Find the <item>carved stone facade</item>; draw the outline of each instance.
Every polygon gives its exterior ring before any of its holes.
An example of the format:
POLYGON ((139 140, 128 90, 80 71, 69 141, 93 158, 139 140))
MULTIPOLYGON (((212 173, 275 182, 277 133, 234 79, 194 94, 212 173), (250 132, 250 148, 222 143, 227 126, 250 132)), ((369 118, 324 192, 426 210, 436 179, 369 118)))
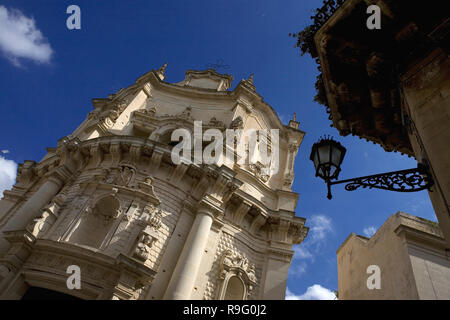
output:
MULTIPOLYGON (((87 299, 284 299, 287 273, 293 254, 292 245, 301 243, 308 232, 304 219, 294 216, 298 195, 291 190, 294 159, 304 135, 295 120, 284 126, 274 111, 255 90, 252 78, 241 81, 233 91, 229 91, 232 77, 213 71, 187 71, 185 81, 173 84, 164 82, 164 67, 151 71, 136 80, 135 84, 106 98, 93 100, 94 109, 73 133, 59 140, 56 148, 48 148, 48 153, 40 162, 26 161, 19 166, 17 182, 10 191, 5 191, 0 203, 0 299, 20 299, 30 287, 40 287, 87 299), (216 164, 208 165, 186 161, 176 165, 171 159, 171 133, 180 127, 193 132, 194 120, 201 120, 206 128, 213 128, 223 132, 227 129, 279 129, 279 171, 269 173, 260 165, 230 163, 223 155, 216 164), (67 268, 73 264, 81 268, 81 290, 67 288, 67 268)), ((243 138, 234 144, 245 144, 243 138)))

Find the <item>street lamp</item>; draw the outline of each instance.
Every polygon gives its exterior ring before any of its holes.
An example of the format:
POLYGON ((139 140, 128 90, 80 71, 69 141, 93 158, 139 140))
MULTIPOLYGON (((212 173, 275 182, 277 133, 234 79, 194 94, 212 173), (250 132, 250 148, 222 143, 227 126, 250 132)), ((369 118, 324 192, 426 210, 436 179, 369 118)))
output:
POLYGON ((346 148, 328 136, 327 138, 321 138, 318 142, 313 145, 310 157, 314 164, 316 176, 322 178, 327 184, 328 193, 327 198, 332 200, 331 185, 346 183, 345 189, 348 191, 353 191, 359 188, 375 188, 392 191, 401 192, 414 192, 429 189, 433 184, 432 178, 428 171, 428 167, 420 163, 417 168, 410 169, 391 172, 337 181, 341 169, 341 165, 346 152, 346 148))

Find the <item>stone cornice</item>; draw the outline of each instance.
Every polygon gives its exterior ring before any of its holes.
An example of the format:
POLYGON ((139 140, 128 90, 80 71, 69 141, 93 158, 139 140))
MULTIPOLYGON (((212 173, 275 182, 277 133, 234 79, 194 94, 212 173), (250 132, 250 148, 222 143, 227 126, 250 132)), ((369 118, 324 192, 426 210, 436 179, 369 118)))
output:
POLYGON ((237 175, 241 174, 247 177, 252 181, 253 185, 255 185, 267 192, 274 192, 278 195, 276 196, 283 195, 288 195, 293 197, 298 198, 299 194, 295 192, 279 189, 273 189, 271 188, 258 177, 256 176, 250 171, 244 168, 238 167, 240 166, 235 166, 234 170, 239 174, 237 175))

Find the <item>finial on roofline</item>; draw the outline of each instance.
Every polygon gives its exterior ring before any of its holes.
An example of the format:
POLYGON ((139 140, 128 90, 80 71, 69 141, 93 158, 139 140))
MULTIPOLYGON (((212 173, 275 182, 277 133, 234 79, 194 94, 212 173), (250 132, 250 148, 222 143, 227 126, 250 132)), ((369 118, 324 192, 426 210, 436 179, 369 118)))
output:
POLYGON ((251 83, 252 84, 254 84, 254 74, 252 73, 248 79, 247 81, 251 83))
POLYGON ((293 119, 289 121, 289 122, 288 126, 293 128, 298 129, 299 127, 299 122, 297 122, 296 115, 295 111, 293 114, 293 119))
POLYGON ((164 80, 165 76, 165 71, 168 65, 168 63, 164 63, 163 66, 160 67, 157 71, 157 73, 158 75, 161 80, 164 80))
POLYGON ((162 66, 157 70, 161 73, 164 74, 166 69, 168 65, 168 63, 164 63, 163 66, 162 66))

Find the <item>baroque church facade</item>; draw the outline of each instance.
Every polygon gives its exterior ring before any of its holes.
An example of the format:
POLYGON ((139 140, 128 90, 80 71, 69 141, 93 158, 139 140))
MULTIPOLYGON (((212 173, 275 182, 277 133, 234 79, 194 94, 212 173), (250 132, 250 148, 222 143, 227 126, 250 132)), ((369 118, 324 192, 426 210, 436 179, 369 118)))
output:
MULTIPOLYGON (((94 109, 73 133, 59 140, 56 148, 47 148, 48 152, 40 162, 26 161, 18 167, 17 183, 0 199, 0 299, 21 299, 31 288, 42 288, 84 299, 207 299, 284 299, 288 271, 293 255, 292 246, 303 241, 308 231, 304 218, 294 216, 299 195, 291 190, 296 155, 304 135, 295 118, 284 126, 276 113, 256 91, 252 77, 239 83, 234 90, 230 90, 232 77, 210 69, 203 71, 188 70, 184 81, 177 83, 165 83, 165 66, 144 74, 131 86, 105 98, 93 100, 94 109), (171 133, 180 127, 192 132, 195 119, 202 121, 204 129, 213 128, 223 132, 227 129, 279 129, 279 168, 274 174, 265 174, 264 165, 257 161, 253 163, 221 160, 214 164, 200 164, 184 161, 176 165, 171 158, 171 133), (80 271, 80 288, 68 289, 69 266, 77 266, 80 271)), ((242 139, 237 139, 234 146, 247 143, 242 139)), ((233 160, 240 156, 233 147, 233 160)))

